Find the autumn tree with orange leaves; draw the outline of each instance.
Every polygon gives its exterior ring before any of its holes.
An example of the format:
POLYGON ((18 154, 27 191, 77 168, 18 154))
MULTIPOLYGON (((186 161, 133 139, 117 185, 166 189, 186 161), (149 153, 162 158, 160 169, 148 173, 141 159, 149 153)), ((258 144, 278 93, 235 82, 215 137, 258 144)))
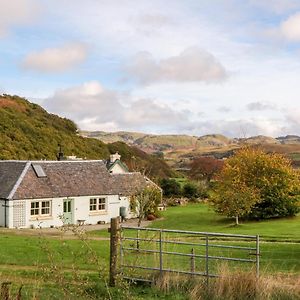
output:
POLYGON ((217 212, 236 219, 237 225, 240 217, 247 217, 257 219, 262 219, 276 217, 292 216, 299 212, 300 184, 298 173, 292 168, 289 160, 282 155, 275 153, 269 154, 258 148, 244 148, 237 151, 235 155, 225 161, 224 166, 218 176, 214 196, 211 200, 211 202, 217 212))

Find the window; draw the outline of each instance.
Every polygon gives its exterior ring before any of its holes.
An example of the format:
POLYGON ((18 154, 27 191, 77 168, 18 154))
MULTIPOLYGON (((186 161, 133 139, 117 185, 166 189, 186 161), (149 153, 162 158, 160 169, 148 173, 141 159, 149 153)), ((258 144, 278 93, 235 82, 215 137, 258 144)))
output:
POLYGON ((105 210, 106 208, 106 199, 104 198, 99 198, 98 201, 98 210, 105 210))
POLYGON ((90 211, 94 212, 98 212, 105 211, 106 209, 106 198, 91 198, 90 201, 90 211))
POLYGON ((91 199, 90 200, 90 211, 97 211, 97 198, 93 198, 91 199))
POLYGON ((36 202, 31 202, 31 213, 30 211, 31 216, 50 216, 51 214, 51 201, 34 201, 36 202))

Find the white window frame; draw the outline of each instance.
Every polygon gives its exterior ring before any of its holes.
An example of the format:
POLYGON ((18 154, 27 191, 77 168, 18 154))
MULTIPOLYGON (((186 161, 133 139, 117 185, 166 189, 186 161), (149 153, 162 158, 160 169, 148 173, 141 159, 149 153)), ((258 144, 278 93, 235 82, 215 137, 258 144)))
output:
POLYGON ((52 200, 39 200, 37 201, 31 201, 30 206, 30 216, 31 218, 40 217, 47 217, 52 215, 52 200), (49 213, 42 213, 43 209, 44 211, 45 209, 49 209, 49 213), (48 201, 49 205, 47 206, 43 206, 44 203, 47 203, 48 201), (35 214, 32 214, 33 210, 36 212, 38 212, 38 214, 34 213, 35 214), (32 205, 32 204, 35 204, 33 208, 32 205))
POLYGON ((90 198, 89 205, 89 209, 90 213, 97 213, 106 212, 107 210, 107 197, 92 197, 94 198, 90 198))

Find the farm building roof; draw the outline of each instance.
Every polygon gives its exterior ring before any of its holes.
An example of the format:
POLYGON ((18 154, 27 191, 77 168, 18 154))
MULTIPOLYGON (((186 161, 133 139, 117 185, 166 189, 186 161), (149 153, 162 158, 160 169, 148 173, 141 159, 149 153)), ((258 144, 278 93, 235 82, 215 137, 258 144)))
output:
POLYGON ((0 161, 0 198, 5 199, 37 199, 59 197, 91 196, 96 195, 130 195, 147 185, 147 179, 140 173, 110 174, 106 167, 106 162, 101 160, 86 161, 0 161))

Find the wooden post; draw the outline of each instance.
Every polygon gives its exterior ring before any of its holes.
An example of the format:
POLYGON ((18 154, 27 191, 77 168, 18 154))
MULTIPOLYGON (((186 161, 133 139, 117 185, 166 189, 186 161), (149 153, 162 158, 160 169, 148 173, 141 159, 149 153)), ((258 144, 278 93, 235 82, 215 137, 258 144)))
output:
MULTIPOLYGON (((191 273, 196 273, 195 272, 195 251, 193 247, 191 250, 191 273)), ((193 277, 194 274, 192 274, 193 277)))
POLYGON ((110 275, 109 282, 110 286, 115 286, 116 277, 117 273, 117 264, 118 254, 119 234, 120 228, 119 221, 119 217, 115 218, 111 218, 110 238, 110 275))

